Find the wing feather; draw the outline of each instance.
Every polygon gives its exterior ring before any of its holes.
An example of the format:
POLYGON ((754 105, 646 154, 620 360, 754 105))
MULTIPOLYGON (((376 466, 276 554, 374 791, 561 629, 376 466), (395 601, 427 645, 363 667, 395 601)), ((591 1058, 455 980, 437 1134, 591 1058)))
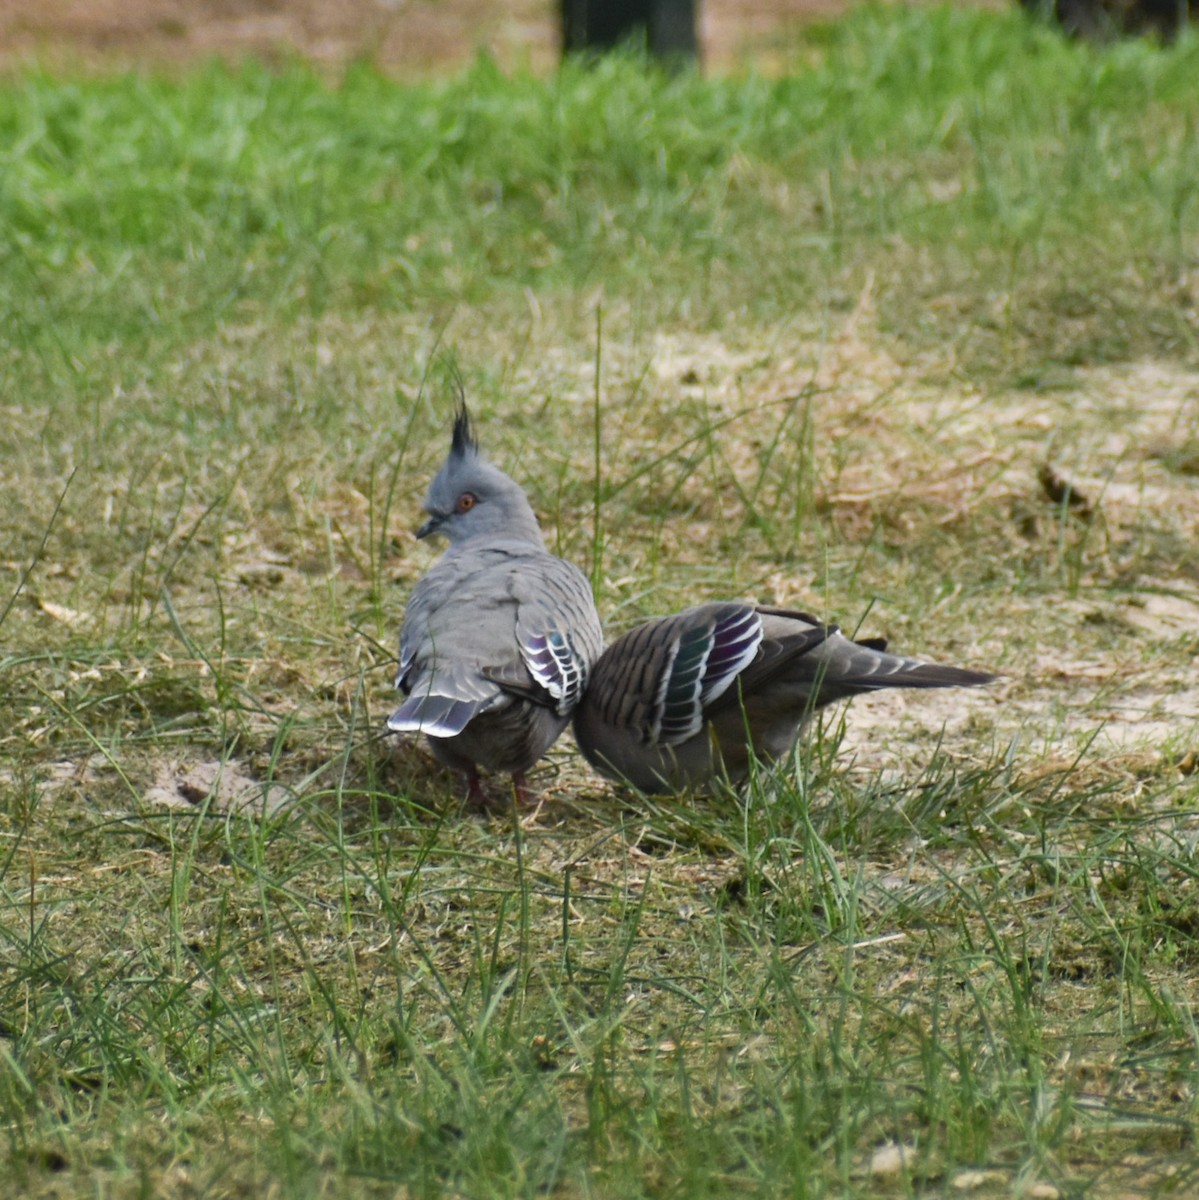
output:
POLYGON ((397 687, 409 696, 388 722, 392 729, 418 730, 434 737, 451 737, 462 731, 473 716, 519 697, 553 709, 560 716, 568 716, 581 700, 590 667, 602 647, 602 634, 587 579, 576 567, 537 548, 498 542, 487 548, 451 550, 419 583, 410 598, 401 635, 397 687))
POLYGON ((672 636, 659 679, 652 723, 653 743, 678 746, 702 730, 708 707, 722 696, 756 657, 762 642, 761 624, 754 609, 748 605, 722 604, 703 606, 681 614, 677 620, 664 623, 658 628, 672 636))

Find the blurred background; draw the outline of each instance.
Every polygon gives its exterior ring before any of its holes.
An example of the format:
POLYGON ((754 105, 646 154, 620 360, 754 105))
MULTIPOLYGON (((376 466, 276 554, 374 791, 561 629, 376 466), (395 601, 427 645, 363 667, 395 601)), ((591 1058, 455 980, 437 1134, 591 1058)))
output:
MULTIPOLYGON (((340 0, 335 4, 322 0, 5 0, 0 6, 0 60, 64 60, 77 65, 80 59, 172 62, 207 56, 304 57, 332 68, 365 57, 396 73, 421 73, 464 64, 483 48, 504 65, 528 65, 543 70, 556 62, 561 50, 563 17, 561 0, 340 0)), ((696 0, 696 28, 702 61, 716 69, 727 70, 752 57, 756 66, 768 69, 772 58, 792 48, 795 28, 813 19, 834 15, 850 7, 847 0, 696 0)), ((998 7, 1001 0, 965 0, 971 7, 998 7)))

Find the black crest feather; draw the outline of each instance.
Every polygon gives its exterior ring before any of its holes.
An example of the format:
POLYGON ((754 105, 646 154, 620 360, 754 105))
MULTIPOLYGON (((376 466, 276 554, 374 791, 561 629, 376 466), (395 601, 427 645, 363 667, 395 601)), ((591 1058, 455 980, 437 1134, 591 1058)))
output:
POLYGON ((473 428, 469 411, 466 406, 464 401, 460 401, 455 416, 453 428, 451 453, 457 457, 463 457, 469 454, 477 454, 479 450, 478 442, 473 428))

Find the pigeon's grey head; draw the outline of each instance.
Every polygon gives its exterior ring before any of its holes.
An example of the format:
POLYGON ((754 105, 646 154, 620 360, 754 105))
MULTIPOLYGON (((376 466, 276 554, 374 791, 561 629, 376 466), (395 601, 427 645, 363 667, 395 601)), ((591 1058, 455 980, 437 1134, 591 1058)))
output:
POLYGON ((430 485, 423 507, 429 518, 416 533, 419 539, 438 532, 454 545, 480 537, 491 539, 509 538, 544 546, 536 517, 522 488, 507 475, 482 457, 467 410, 464 404, 456 414, 450 453, 430 485))

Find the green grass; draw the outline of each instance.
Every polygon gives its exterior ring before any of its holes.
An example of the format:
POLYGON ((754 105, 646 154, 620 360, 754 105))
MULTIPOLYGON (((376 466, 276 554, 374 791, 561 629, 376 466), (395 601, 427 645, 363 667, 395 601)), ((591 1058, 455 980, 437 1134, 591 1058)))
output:
POLYGON ((20 74, 0 89, 0 428, 4 520, 0 608, 0 1115, 7 1184, 32 1196, 575 1196, 1187 1194, 1194 1190, 1199 924, 1195 869, 1199 614, 1195 489, 1199 44, 1080 47, 1011 13, 867 8, 796 37, 792 69, 778 79, 665 77, 622 57, 543 80, 478 63, 463 76, 410 87, 355 65, 333 86, 305 68, 196 67, 178 76, 20 74), (565 741, 537 780, 546 800, 534 819, 460 813, 457 786, 418 747, 381 738, 403 600, 436 551, 413 541, 422 490, 444 454, 455 371, 461 371, 489 453, 526 485, 556 549, 592 570, 609 631, 700 599, 746 595, 818 609, 915 653, 1005 672, 990 692, 863 703, 831 716, 791 770, 756 780, 744 796, 650 802, 602 786, 565 741))

